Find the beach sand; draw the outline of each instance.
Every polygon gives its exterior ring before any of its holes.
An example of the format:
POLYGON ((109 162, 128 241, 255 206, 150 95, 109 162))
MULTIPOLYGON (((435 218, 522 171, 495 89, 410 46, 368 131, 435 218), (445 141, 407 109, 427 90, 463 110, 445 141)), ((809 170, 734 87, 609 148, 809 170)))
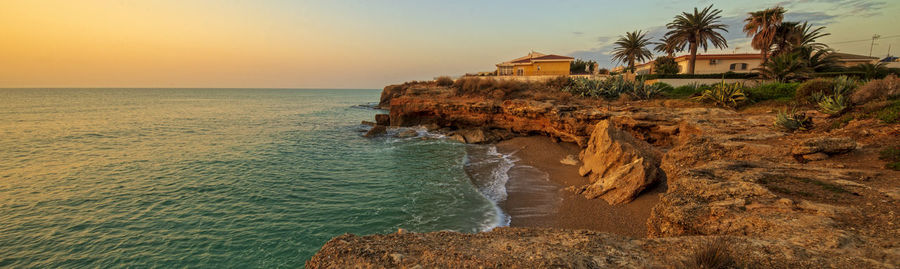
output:
POLYGON ((647 231, 646 223, 651 209, 659 200, 659 195, 666 191, 663 183, 645 191, 635 200, 625 205, 610 205, 601 199, 587 199, 565 188, 572 186, 580 186, 588 184, 588 178, 578 175, 579 165, 567 165, 559 162, 569 155, 574 155, 576 160, 581 148, 572 143, 556 142, 547 137, 539 136, 520 137, 498 143, 497 148, 499 153, 510 154, 519 159, 514 168, 509 171, 509 180, 507 186, 508 198, 499 204, 511 217, 510 227, 551 227, 567 229, 585 229, 638 237, 646 237, 647 231))

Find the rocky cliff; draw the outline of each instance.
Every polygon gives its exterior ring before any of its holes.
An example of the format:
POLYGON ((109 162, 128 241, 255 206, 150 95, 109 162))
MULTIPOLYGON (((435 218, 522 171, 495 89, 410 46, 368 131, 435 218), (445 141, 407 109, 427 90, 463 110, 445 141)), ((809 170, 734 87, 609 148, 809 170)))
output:
POLYGON ((900 223, 897 217, 900 199, 900 172, 885 169, 875 156, 881 145, 900 142, 900 126, 872 121, 857 121, 842 129, 793 134, 776 131, 771 127, 773 115, 769 112, 737 112, 699 105, 671 106, 663 102, 588 104, 548 100, 520 99, 504 100, 455 96, 452 89, 429 86, 402 85, 385 88, 381 105, 390 108, 390 116, 381 123, 396 126, 422 125, 460 137, 462 142, 488 142, 514 135, 546 135, 583 146, 581 173, 592 183, 574 188, 588 197, 601 198, 613 204, 628 202, 653 183, 668 186, 647 223, 649 239, 635 239, 586 231, 525 228, 501 228, 487 233, 465 234, 447 232, 337 237, 328 243, 306 266, 313 268, 370 267, 614 267, 645 268, 689 262, 710 242, 728 240, 724 252, 735 258, 734 264, 777 268, 820 267, 896 268, 900 262, 900 223), (471 135, 471 130, 479 130, 481 138, 471 135))

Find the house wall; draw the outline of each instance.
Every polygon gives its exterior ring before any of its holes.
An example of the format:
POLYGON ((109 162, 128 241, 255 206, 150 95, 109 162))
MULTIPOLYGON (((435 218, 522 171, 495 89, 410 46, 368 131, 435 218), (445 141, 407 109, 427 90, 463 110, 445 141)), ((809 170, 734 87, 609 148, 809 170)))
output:
MULTIPOLYGON (((737 73, 747 73, 758 67, 761 63, 761 59, 719 59, 717 64, 711 64, 709 59, 699 59, 696 61, 695 74, 708 74, 723 73, 731 71, 737 73), (742 63, 747 63, 747 69, 742 71, 738 65, 736 70, 730 70, 730 64, 736 64, 740 65, 742 63)), ((688 70, 689 57, 676 63, 679 65, 679 74, 687 74, 688 70)))
POLYGON ((516 70, 520 69, 524 69, 524 76, 550 76, 569 75, 570 67, 570 61, 557 61, 555 62, 536 62, 530 65, 515 66, 516 70))

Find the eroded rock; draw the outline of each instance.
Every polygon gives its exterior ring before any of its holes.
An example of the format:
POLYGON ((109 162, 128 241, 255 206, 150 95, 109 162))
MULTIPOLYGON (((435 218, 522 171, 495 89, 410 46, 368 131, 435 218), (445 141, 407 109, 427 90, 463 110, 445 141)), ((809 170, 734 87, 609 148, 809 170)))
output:
POLYGON ((579 170, 579 174, 589 176, 591 184, 584 187, 580 192, 590 199, 599 197, 612 204, 631 202, 639 193, 660 179, 664 177, 659 167, 659 153, 652 149, 650 145, 643 141, 638 140, 629 134, 615 127, 611 120, 604 120, 596 124, 586 149, 581 153, 581 160, 583 164, 579 170))
POLYGON ((792 154, 797 155, 809 155, 817 153, 824 153, 830 155, 845 153, 853 151, 857 146, 856 141, 847 137, 815 137, 803 141, 796 145, 792 149, 792 154))

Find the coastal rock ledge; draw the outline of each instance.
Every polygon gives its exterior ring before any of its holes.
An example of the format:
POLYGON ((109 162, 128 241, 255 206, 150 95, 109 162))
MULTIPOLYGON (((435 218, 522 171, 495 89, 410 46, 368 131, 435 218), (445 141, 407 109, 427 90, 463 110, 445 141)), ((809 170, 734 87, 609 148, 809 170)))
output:
POLYGON ((488 232, 472 234, 452 232, 408 233, 359 236, 347 234, 333 238, 305 265, 312 268, 696 268, 687 264, 694 258, 713 252, 733 258, 734 267, 774 268, 900 268, 900 194, 900 171, 889 170, 877 156, 888 145, 900 145, 900 124, 886 124, 876 120, 854 120, 842 128, 789 133, 772 129, 775 109, 765 108, 739 112, 709 107, 694 102, 674 100, 629 101, 567 100, 540 97, 550 94, 520 92, 502 97, 459 94, 455 88, 413 83, 386 87, 380 105, 391 110, 389 116, 380 116, 381 124, 393 126, 425 125, 468 143, 488 143, 513 136, 541 135, 577 144, 582 148, 580 173, 586 176, 580 189, 586 197, 603 199, 612 204, 626 203, 654 184, 662 184, 663 191, 646 220, 647 238, 635 238, 593 231, 546 228, 497 228, 488 232))

